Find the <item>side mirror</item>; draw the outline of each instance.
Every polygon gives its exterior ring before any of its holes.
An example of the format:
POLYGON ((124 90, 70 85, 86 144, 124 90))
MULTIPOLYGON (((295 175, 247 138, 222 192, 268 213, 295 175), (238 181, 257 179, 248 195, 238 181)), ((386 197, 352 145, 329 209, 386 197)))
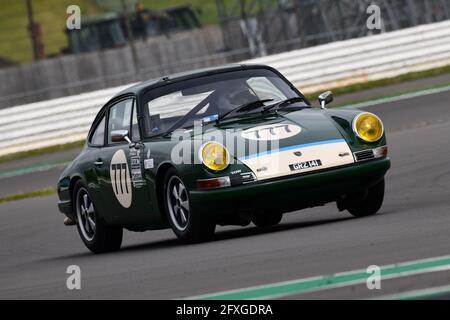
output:
POLYGON ((129 143, 130 144, 132 143, 128 136, 129 134, 128 130, 117 130, 111 132, 111 141, 115 143, 123 142, 125 141, 129 143))
POLYGON ((327 91, 327 92, 322 93, 318 98, 320 105, 322 109, 325 109, 325 106, 333 102, 334 98, 333 94, 331 91, 327 91))

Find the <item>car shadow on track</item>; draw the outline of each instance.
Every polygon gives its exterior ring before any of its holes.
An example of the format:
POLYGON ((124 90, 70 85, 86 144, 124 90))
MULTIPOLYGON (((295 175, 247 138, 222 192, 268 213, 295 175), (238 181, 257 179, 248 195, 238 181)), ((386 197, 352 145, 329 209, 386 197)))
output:
MULTIPOLYGON (((343 217, 341 218, 323 219, 314 221, 302 222, 294 222, 282 223, 276 226, 271 227, 259 228, 253 226, 245 227, 238 229, 218 231, 211 240, 203 243, 188 245, 191 246, 212 244, 215 242, 253 237, 258 235, 271 234, 298 229, 303 229, 313 227, 321 226, 343 222, 356 219, 352 217, 343 217)), ((123 254, 135 252, 154 250, 167 249, 185 246, 187 246, 174 237, 175 238, 155 241, 147 243, 125 246, 120 251, 98 255, 103 257, 106 256, 123 254)), ((44 260, 60 260, 77 258, 92 257, 97 256, 87 251, 86 252, 78 254, 56 257, 44 260)))
MULTIPOLYGON (((244 227, 238 229, 218 231, 211 240, 201 243, 188 245, 190 246, 210 244, 215 242, 239 239, 268 234, 274 234, 274 233, 319 226, 342 222, 354 219, 351 217, 345 217, 341 218, 325 219, 315 221, 283 223, 272 227, 258 228, 254 226, 244 227)), ((181 247, 186 245, 175 238, 173 239, 163 240, 128 246, 124 246, 120 251, 114 254, 119 253, 145 251, 159 249, 165 249, 173 247, 181 247)))
MULTIPOLYGON (((272 227, 258 228, 254 226, 243 227, 239 229, 227 230, 216 232, 212 239, 202 243, 192 244, 188 246, 203 245, 227 240, 231 240, 256 236, 259 235, 270 234, 297 229, 303 229, 305 228, 341 222, 353 219, 354 218, 345 218, 325 219, 316 221, 288 223, 278 225, 272 227)), ((165 240, 129 246, 125 246, 120 250, 122 252, 145 251, 155 249, 161 249, 173 247, 187 246, 175 238, 170 240, 165 240)))
POLYGON ((273 234, 286 231, 298 229, 302 229, 342 222, 353 219, 352 218, 345 217, 343 218, 325 219, 313 221, 303 222, 298 222, 282 223, 278 225, 270 227, 263 227, 259 228, 254 226, 253 225, 245 228, 217 232, 214 237, 210 242, 229 240, 250 237, 267 234, 273 234))

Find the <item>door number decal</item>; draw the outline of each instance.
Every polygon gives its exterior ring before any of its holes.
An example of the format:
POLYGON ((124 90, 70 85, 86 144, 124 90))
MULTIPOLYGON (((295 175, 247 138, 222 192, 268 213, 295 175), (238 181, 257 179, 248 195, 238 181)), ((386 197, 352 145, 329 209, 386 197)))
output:
POLYGON ((132 198, 132 194, 131 179, 128 165, 125 153, 123 150, 118 150, 114 155, 111 161, 110 172, 112 188, 115 195, 120 204, 125 208, 129 208, 131 206, 132 198))

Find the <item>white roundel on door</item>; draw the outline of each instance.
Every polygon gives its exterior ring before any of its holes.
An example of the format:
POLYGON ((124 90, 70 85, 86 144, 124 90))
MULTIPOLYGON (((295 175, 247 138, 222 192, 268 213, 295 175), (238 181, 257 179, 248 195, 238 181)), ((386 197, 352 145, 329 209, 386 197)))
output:
POLYGON ((132 201, 132 190, 130 173, 125 153, 123 150, 118 150, 112 158, 110 168, 111 181, 113 190, 116 197, 120 204, 125 208, 130 208, 132 201))

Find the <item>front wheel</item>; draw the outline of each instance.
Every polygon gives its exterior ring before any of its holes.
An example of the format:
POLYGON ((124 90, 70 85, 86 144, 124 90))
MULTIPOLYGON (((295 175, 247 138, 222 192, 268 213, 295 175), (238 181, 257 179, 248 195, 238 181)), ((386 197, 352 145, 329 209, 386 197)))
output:
POLYGON ((77 228, 80 236, 86 247, 95 254, 110 252, 119 250, 121 246, 123 234, 123 228, 107 225, 103 218, 98 213, 86 185, 79 180, 75 186, 74 196, 77 216, 77 228))
POLYGON ((204 241, 210 239, 214 233, 215 229, 215 223, 207 215, 200 211, 192 208, 189 198, 189 193, 182 180, 177 174, 176 169, 170 169, 166 175, 164 186, 164 190, 165 208, 168 220, 176 236, 182 241, 186 243, 194 243, 204 241))
POLYGON ((384 199, 385 189, 385 181, 384 179, 372 187, 367 191, 367 195, 362 199, 351 204, 347 208, 348 212, 356 217, 365 217, 369 216, 374 215, 381 209, 384 199))

